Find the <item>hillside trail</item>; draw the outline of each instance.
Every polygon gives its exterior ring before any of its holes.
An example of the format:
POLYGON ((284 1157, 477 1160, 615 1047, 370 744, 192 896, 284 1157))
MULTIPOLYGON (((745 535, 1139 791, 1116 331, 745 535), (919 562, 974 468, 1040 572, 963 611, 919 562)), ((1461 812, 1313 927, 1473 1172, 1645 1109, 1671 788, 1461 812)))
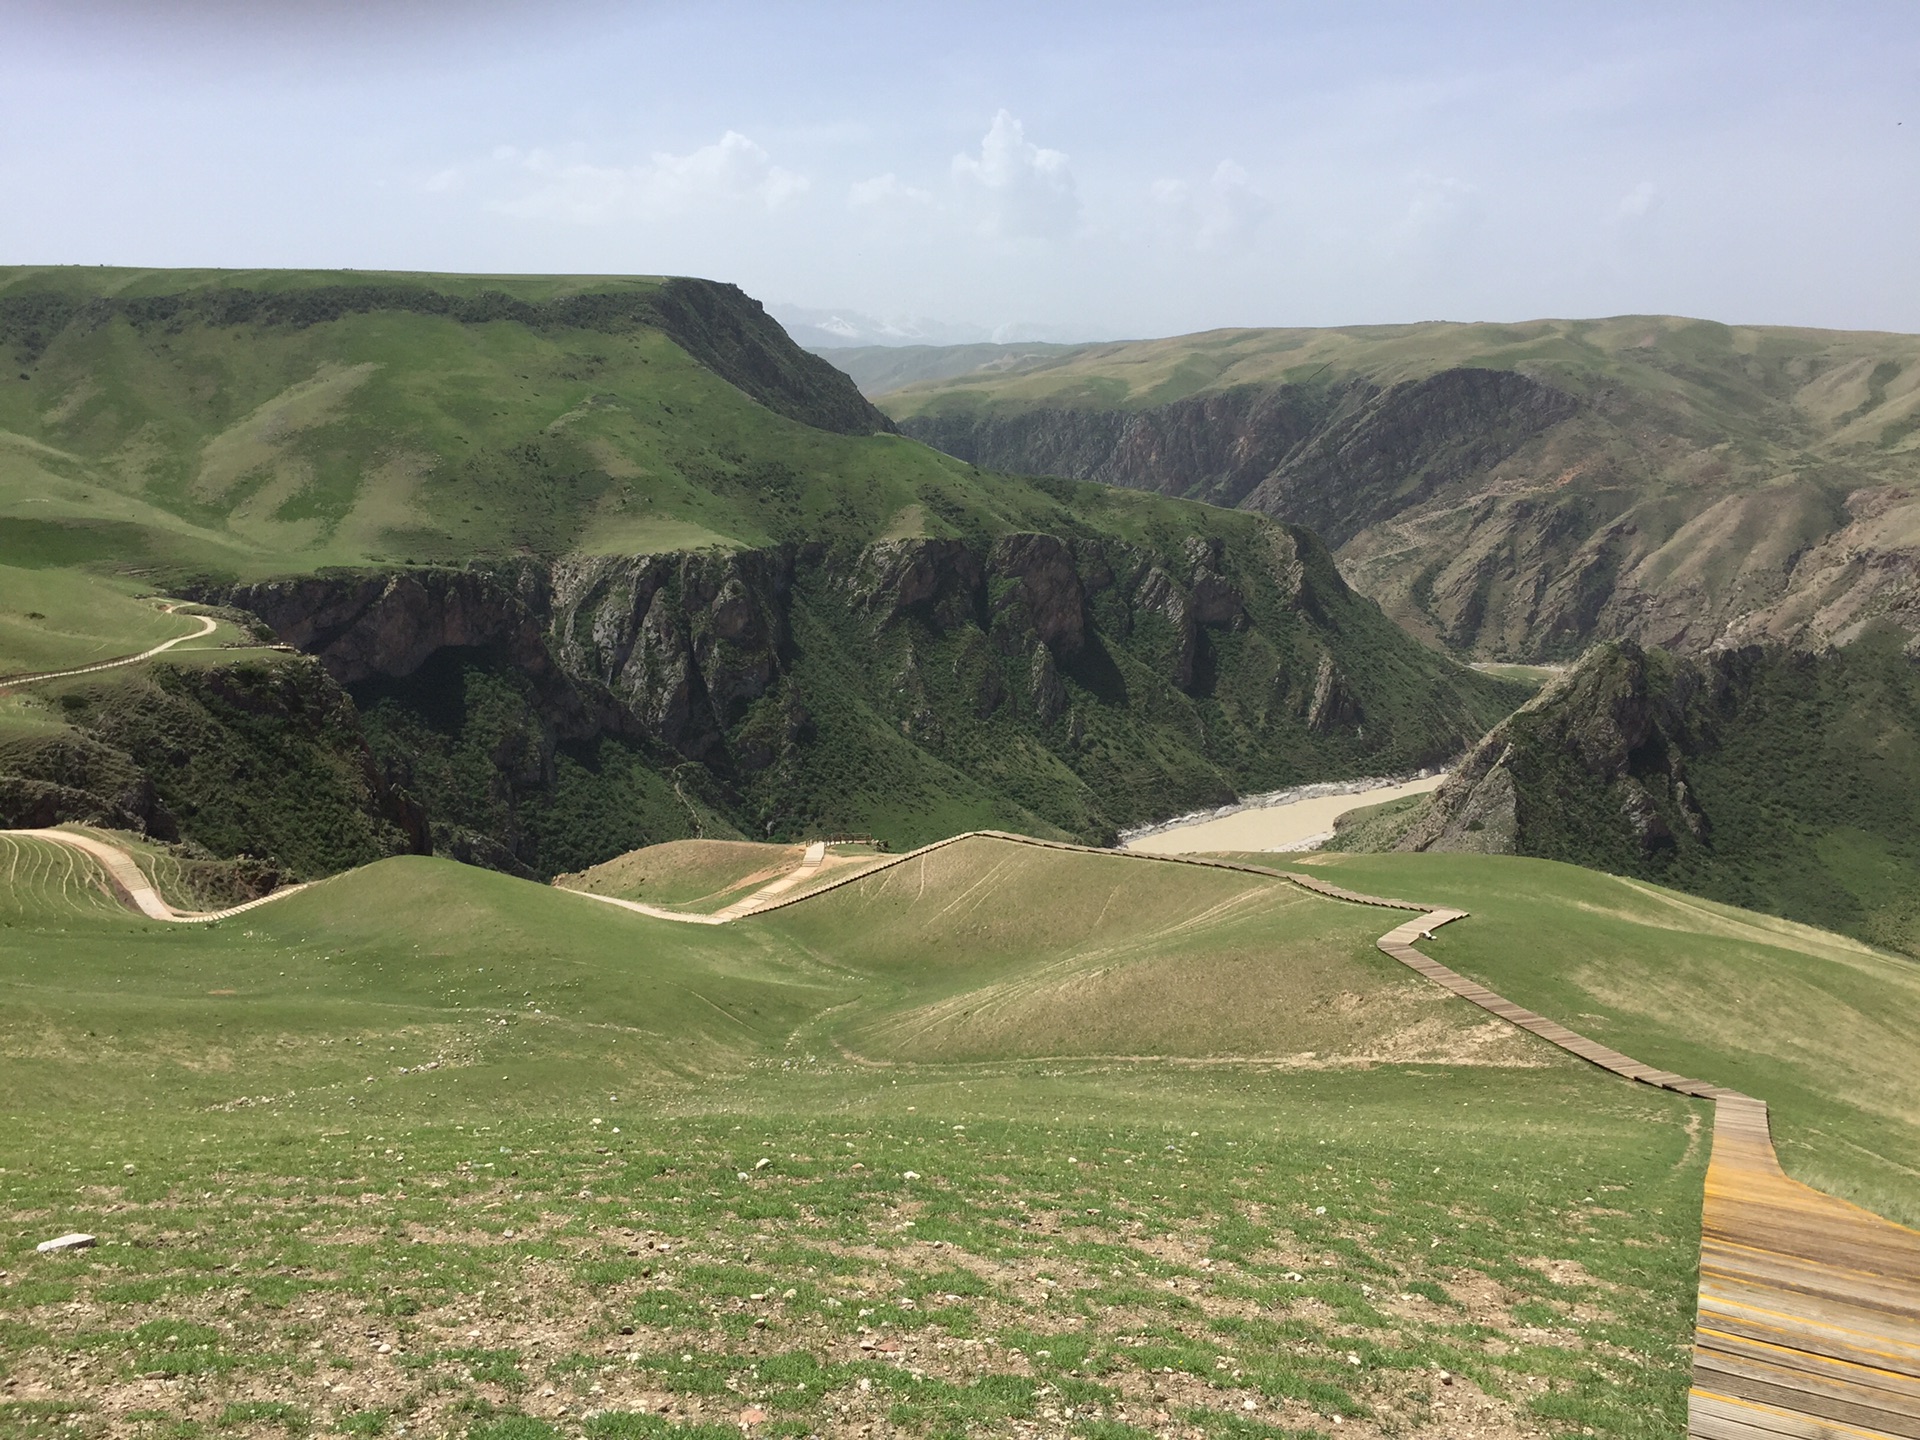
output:
MULTIPOLYGON (((1715 1103, 1714 1138, 1705 1182, 1693 1376, 1689 1397, 1688 1440, 1920 1440, 1920 1234, 1790 1178, 1777 1162, 1764 1100, 1644 1064, 1514 1003, 1422 954, 1414 945, 1469 912, 1350 891, 1305 874, 1225 860, 1101 849, 992 831, 974 830, 857 869, 797 894, 790 893, 824 868, 825 843, 814 842, 793 870, 713 915, 688 914, 582 891, 566 892, 674 923, 722 925, 798 904, 965 840, 980 839, 1148 863, 1219 869, 1284 880, 1330 899, 1415 913, 1377 939, 1378 949, 1452 994, 1617 1076, 1715 1103)), ((129 854, 108 843, 64 830, 0 831, 74 846, 99 860, 125 902, 151 918, 192 923, 223 919, 307 887, 294 886, 249 904, 210 914, 182 914, 165 905, 129 854)))
POLYGON ((147 918, 174 923, 202 924, 238 915, 309 888, 307 883, 278 888, 269 895, 232 907, 208 912, 179 911, 168 905, 128 851, 104 841, 75 832, 55 829, 0 829, 0 836, 43 840, 61 844, 84 852, 101 866, 116 897, 147 918))
MULTIPOLYGON (((189 641, 200 639, 214 633, 218 623, 207 615, 186 616, 200 622, 201 628, 189 634, 178 636, 139 653, 115 658, 76 668, 52 672, 41 672, 0 678, 0 692, 22 685, 73 677, 135 664, 152 658, 189 641)), ((161 607, 168 614, 178 613, 178 603, 169 602, 161 607)))
POLYGON ((925 851, 916 851, 862 866, 831 884, 782 901, 781 897, 812 879, 836 857, 829 857, 825 841, 813 841, 807 847, 794 868, 718 911, 707 913, 676 910, 563 886, 555 886, 563 891, 654 918, 683 923, 710 925, 725 924, 797 900, 886 868, 925 851))

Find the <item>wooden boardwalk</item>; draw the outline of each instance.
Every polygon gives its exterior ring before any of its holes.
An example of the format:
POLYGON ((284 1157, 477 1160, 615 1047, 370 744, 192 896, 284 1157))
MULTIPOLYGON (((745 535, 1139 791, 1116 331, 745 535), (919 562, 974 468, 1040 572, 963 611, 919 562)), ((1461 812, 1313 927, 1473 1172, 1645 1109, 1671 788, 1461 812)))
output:
MULTIPOLYGON (((1307 874, 1229 861, 1102 850, 996 832, 973 832, 924 847, 874 868, 885 868, 967 838, 989 838, 1047 848, 1271 875, 1336 900, 1416 913, 1376 941, 1380 950, 1461 998, 1622 1078, 1715 1102, 1714 1142, 1705 1185, 1693 1379, 1689 1397, 1688 1440, 1920 1440, 1920 1234, 1790 1179, 1777 1163, 1764 1102, 1731 1089, 1647 1065, 1508 1000, 1419 952, 1414 944, 1467 912, 1351 892, 1307 874)), ((768 908, 799 902, 875 873, 870 869, 768 908)))
MULTIPOLYGON (((1412 942, 1464 913, 1437 909, 1400 925, 1376 942, 1382 951, 1478 1006, 1626 1078, 1715 1102, 1714 1142, 1705 1185, 1689 1438, 1704 1440, 1920 1440, 1920 1234, 1787 1177, 1771 1143, 1766 1104, 1747 1095, 1643 1064, 1511 1002, 1420 953, 1412 942)), ((1295 875, 1296 882, 1339 898, 1353 898, 1309 877, 1295 875)))

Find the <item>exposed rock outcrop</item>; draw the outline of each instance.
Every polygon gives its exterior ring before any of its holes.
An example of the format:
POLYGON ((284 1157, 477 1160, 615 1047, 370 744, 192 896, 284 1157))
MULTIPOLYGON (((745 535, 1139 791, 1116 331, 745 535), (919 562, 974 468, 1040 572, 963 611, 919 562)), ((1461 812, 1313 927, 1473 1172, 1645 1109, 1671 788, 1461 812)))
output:
POLYGON ((1557 859, 1649 879, 1920 954, 1920 662, 1903 633, 1890 627, 1867 632, 1849 646, 1815 653, 1776 646, 1722 647, 1697 658, 1677 657, 1624 642, 1607 644, 1486 736, 1457 766, 1397 845, 1401 849, 1487 851, 1557 859))
POLYGON ((647 734, 689 758, 708 756, 749 704, 765 695, 782 672, 782 657, 789 644, 787 621, 795 555, 789 548, 762 552, 571 558, 554 566, 545 621, 561 666, 572 675, 591 678, 609 691, 647 734))
POLYGON ((1695 836, 1705 836, 1707 825, 1686 785, 1686 753, 1703 742, 1703 718, 1694 701, 1724 695, 1748 657, 1725 651, 1702 666, 1680 663, 1625 642, 1602 647, 1488 734, 1458 765, 1437 792, 1430 810, 1403 838, 1398 849, 1540 854, 1549 837, 1569 828, 1584 829, 1615 856, 1649 856, 1675 843, 1674 822, 1695 836))
POLYGON ((1365 381, 1244 387, 1141 409, 1039 408, 1008 413, 939 408, 902 421, 903 432, 976 465, 1021 473, 1058 475, 1252 509, 1310 527, 1336 547, 1370 524, 1397 514, 1447 484, 1488 469, 1578 409, 1572 396, 1518 372, 1461 368, 1385 387, 1365 381))

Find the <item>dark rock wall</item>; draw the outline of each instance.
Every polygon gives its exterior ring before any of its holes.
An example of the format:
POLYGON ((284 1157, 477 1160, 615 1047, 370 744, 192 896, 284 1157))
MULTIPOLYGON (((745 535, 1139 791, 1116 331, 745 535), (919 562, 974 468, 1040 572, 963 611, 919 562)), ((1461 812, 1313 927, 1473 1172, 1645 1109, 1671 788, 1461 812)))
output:
POLYGON ((1442 486, 1489 469, 1530 439, 1575 414, 1577 401, 1560 391, 1516 372, 1462 368, 1384 388, 1361 380, 1333 386, 1290 385, 1240 388, 1139 410, 1046 408, 1007 414, 936 412, 910 417, 901 431, 973 464, 1014 473, 1057 475, 1251 509, 1313 529, 1336 548, 1364 528, 1420 502, 1442 486))
POLYGON ((1342 583, 1326 551, 1305 531, 1258 526, 1237 542, 1203 534, 1141 544, 1037 534, 890 541, 843 553, 809 545, 746 552, 587 557, 482 569, 312 576, 242 585, 205 597, 248 610, 319 663, 360 704, 383 785, 425 808, 435 849, 535 875, 593 862, 563 837, 556 807, 572 806, 573 827, 635 844, 720 823, 754 835, 874 828, 905 844, 975 822, 1098 839, 1143 818, 1302 778, 1429 764, 1453 754, 1513 701, 1503 689, 1416 646, 1342 583), (613 815, 614 793, 645 826, 613 815), (928 796, 900 811, 899 794, 928 796))

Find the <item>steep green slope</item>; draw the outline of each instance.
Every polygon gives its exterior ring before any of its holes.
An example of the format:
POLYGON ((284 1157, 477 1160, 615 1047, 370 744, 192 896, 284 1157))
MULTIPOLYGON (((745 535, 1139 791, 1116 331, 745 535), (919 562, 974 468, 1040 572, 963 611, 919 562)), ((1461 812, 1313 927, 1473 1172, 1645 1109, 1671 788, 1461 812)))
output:
MULTIPOLYGON (((406 843, 530 875, 578 869, 648 842, 693 835, 872 832, 899 845, 991 824, 1099 839, 1139 819, 1299 779, 1416 767, 1453 754, 1513 704, 1518 692, 1439 660, 1350 593, 1311 534, 1150 495, 987 474, 894 434, 840 373, 798 349, 737 289, 691 280, 20 269, 0 273, 0 338, 25 377, 0 385, 0 538, 9 564, 0 632, 25 658, 85 660, 153 628, 131 589, 164 587, 262 620, 271 636, 318 657, 354 703, 338 744, 372 754, 364 817, 411 815, 406 843)), ((98 680, 100 702, 57 711, 29 696, 6 701, 20 727, 76 726, 148 765, 86 718, 139 707, 105 700, 132 677, 98 680)), ((21 751, 11 769, 24 784, 69 790, 66 818, 97 820, 152 809, 58 776, 21 751)), ((231 795, 174 793, 165 800, 184 837, 229 853, 231 795)), ((322 862, 281 838, 284 863, 305 874, 322 862)), ((259 750, 254 771, 299 771, 259 750)), ((335 866, 369 858, 343 839, 335 866)))
POLYGON ((984 466, 1081 478, 1240 505, 1316 528, 1334 546, 1349 577, 1408 627, 1489 659, 1567 658, 1604 636, 1698 650, 1735 625, 1752 638, 1848 639, 1878 616, 1920 631, 1913 581, 1920 568, 1920 512, 1912 493, 1920 449, 1920 339, 1911 336, 1728 326, 1664 316, 1504 325, 1432 324, 1323 330, 1234 330, 1023 357, 1012 352, 955 377, 909 385, 884 397, 884 408, 911 434, 984 466))
POLYGON ((1436 793, 1431 810, 1405 824, 1397 848, 1509 852, 1562 860, 1654 880, 1710 897, 1839 931, 1920 956, 1920 659, 1903 637, 1876 631, 1843 649, 1813 655, 1763 647, 1716 651, 1692 661, 1622 643, 1600 647, 1570 674, 1489 734, 1436 793))

